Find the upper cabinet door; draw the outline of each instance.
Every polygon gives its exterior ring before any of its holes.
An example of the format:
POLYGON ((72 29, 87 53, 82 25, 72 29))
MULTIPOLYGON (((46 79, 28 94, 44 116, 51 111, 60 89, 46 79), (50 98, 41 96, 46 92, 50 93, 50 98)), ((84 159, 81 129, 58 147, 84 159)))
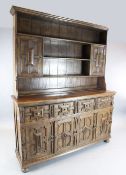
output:
POLYGON ((91 51, 91 64, 90 71, 90 75, 103 76, 104 76, 105 70, 106 54, 106 46, 101 46, 93 45, 91 51))
POLYGON ((17 41, 17 73, 19 76, 38 75, 42 75, 42 63, 43 47, 43 43, 41 38, 32 37, 22 36, 18 36, 17 41))

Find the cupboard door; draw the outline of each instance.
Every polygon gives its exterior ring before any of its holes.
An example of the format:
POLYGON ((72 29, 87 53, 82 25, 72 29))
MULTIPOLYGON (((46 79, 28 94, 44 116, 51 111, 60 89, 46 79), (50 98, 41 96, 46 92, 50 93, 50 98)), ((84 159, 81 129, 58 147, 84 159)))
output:
POLYGON ((96 140, 109 138, 110 136, 111 129, 112 117, 112 108, 107 108, 109 109, 105 108, 107 109, 102 110, 97 113, 96 114, 94 117, 94 139, 96 140))
POLYGON ((85 145, 92 142, 93 134, 93 113, 88 114, 84 113, 86 114, 82 114, 80 117, 79 124, 79 132, 78 130, 79 134, 79 145, 82 146, 80 145, 85 145))
POLYGON ((44 120, 41 122, 37 122, 36 124, 30 125, 26 125, 21 127, 21 133, 22 151, 22 159, 27 161, 28 160, 34 159, 51 155, 54 151, 54 145, 53 134, 54 136, 53 129, 53 122, 49 122, 49 120, 44 120))
POLYGON ((90 73, 91 75, 95 75, 104 76, 105 70, 105 63, 106 59, 105 61, 106 55, 106 47, 104 46, 94 46, 96 45, 92 46, 91 57, 91 62, 90 73))
POLYGON ((42 73, 42 60, 43 46, 42 39, 40 39, 35 37, 19 36, 17 40, 17 45, 18 49, 17 56, 18 56, 17 61, 17 71, 19 76, 36 75, 41 75, 42 73))
POLYGON ((73 125, 72 120, 70 117, 69 119, 56 121, 55 126, 55 132, 56 136, 55 141, 55 153, 60 153, 71 149, 73 145, 73 125))

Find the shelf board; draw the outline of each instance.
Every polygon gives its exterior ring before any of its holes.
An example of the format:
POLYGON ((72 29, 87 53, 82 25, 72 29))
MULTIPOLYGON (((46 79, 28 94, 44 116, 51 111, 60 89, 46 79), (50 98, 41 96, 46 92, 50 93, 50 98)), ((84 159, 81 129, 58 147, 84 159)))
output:
MULTIPOLYGON (((105 77, 102 75, 103 76, 98 75, 100 76, 92 75, 72 75, 68 74, 70 75, 41 75, 39 76, 35 75, 31 75, 27 76, 27 78, 62 78, 75 77, 83 77, 87 78, 85 77, 90 78, 91 78, 95 77, 93 78, 97 77, 95 78, 101 77, 105 77)), ((24 75, 20 76, 17 76, 17 78, 26 78, 26 76, 27 75, 22 76, 24 75)))
POLYGON ((55 57, 47 56, 43 56, 44 59, 64 59, 69 60, 73 59, 71 60, 84 61, 90 61, 90 59, 86 59, 76 58, 68 57, 70 58, 66 57, 55 57))
POLYGON ((83 44, 92 45, 102 46, 106 46, 107 44, 94 43, 90 42, 83 41, 71 39, 56 37, 47 36, 39 35, 31 34, 27 34, 19 32, 17 32, 17 35, 25 36, 29 37, 27 36, 32 37, 36 37, 45 39, 44 38, 46 39, 47 38, 61 40, 70 42, 83 44))

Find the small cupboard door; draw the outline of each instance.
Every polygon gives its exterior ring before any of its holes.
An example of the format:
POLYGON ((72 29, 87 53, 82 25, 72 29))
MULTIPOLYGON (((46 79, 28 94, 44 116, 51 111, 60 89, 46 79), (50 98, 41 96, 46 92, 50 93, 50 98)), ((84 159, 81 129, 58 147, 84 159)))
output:
POLYGON ((94 129, 94 138, 95 140, 104 139, 110 137, 111 128, 112 118, 112 108, 107 108, 109 109, 105 108, 107 109, 102 110, 97 113, 96 114, 95 118, 94 119, 94 126, 95 124, 94 129))
POLYGON ((17 71, 19 76, 36 75, 41 75, 42 73, 42 63, 43 45, 42 39, 35 37, 22 36, 18 36, 17 41, 17 71))
POLYGON ((87 115, 81 114, 79 121, 79 132, 78 130, 79 134, 79 141, 78 141, 80 146, 83 145, 85 145, 92 142, 93 140, 93 113, 89 113, 91 114, 85 114, 87 115))
POLYGON ((91 75, 95 75, 104 76, 105 70, 106 54, 106 48, 105 46, 101 46, 93 45, 91 49, 91 60, 90 73, 91 75))
POLYGON ((54 135, 53 131, 54 131, 53 127, 54 123, 53 122, 49 122, 49 120, 43 120, 43 121, 35 123, 36 124, 23 126, 21 128, 21 133, 22 151, 22 159, 27 161, 30 160, 37 158, 48 156, 52 154, 53 154, 54 150, 54 135))
POLYGON ((73 123, 71 118, 67 119, 56 121, 55 126, 55 132, 56 136, 55 141, 55 153, 61 153, 63 152, 71 149, 73 145, 73 123))

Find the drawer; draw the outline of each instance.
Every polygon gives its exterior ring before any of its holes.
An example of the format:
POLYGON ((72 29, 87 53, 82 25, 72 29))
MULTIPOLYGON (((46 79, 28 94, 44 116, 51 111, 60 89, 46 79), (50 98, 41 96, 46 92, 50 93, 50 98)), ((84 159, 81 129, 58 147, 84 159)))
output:
POLYGON ((41 119, 48 118, 51 116, 52 110, 52 106, 50 105, 45 105, 41 106, 34 106, 26 107, 22 107, 18 110, 20 110, 20 114, 21 122, 30 122, 37 121, 41 119))
POLYGON ((75 107, 74 102, 66 102, 68 103, 64 103, 54 104, 54 116, 57 117, 65 116, 74 114, 75 112, 75 107))
POLYGON ((78 101, 78 112, 80 113, 85 112, 89 112, 94 110, 95 108, 95 99, 84 99, 86 100, 82 100, 78 101))
POLYGON ((97 100, 96 105, 98 109, 103 108, 105 108, 113 105, 113 96, 105 96, 107 97, 103 97, 97 98, 97 100))

